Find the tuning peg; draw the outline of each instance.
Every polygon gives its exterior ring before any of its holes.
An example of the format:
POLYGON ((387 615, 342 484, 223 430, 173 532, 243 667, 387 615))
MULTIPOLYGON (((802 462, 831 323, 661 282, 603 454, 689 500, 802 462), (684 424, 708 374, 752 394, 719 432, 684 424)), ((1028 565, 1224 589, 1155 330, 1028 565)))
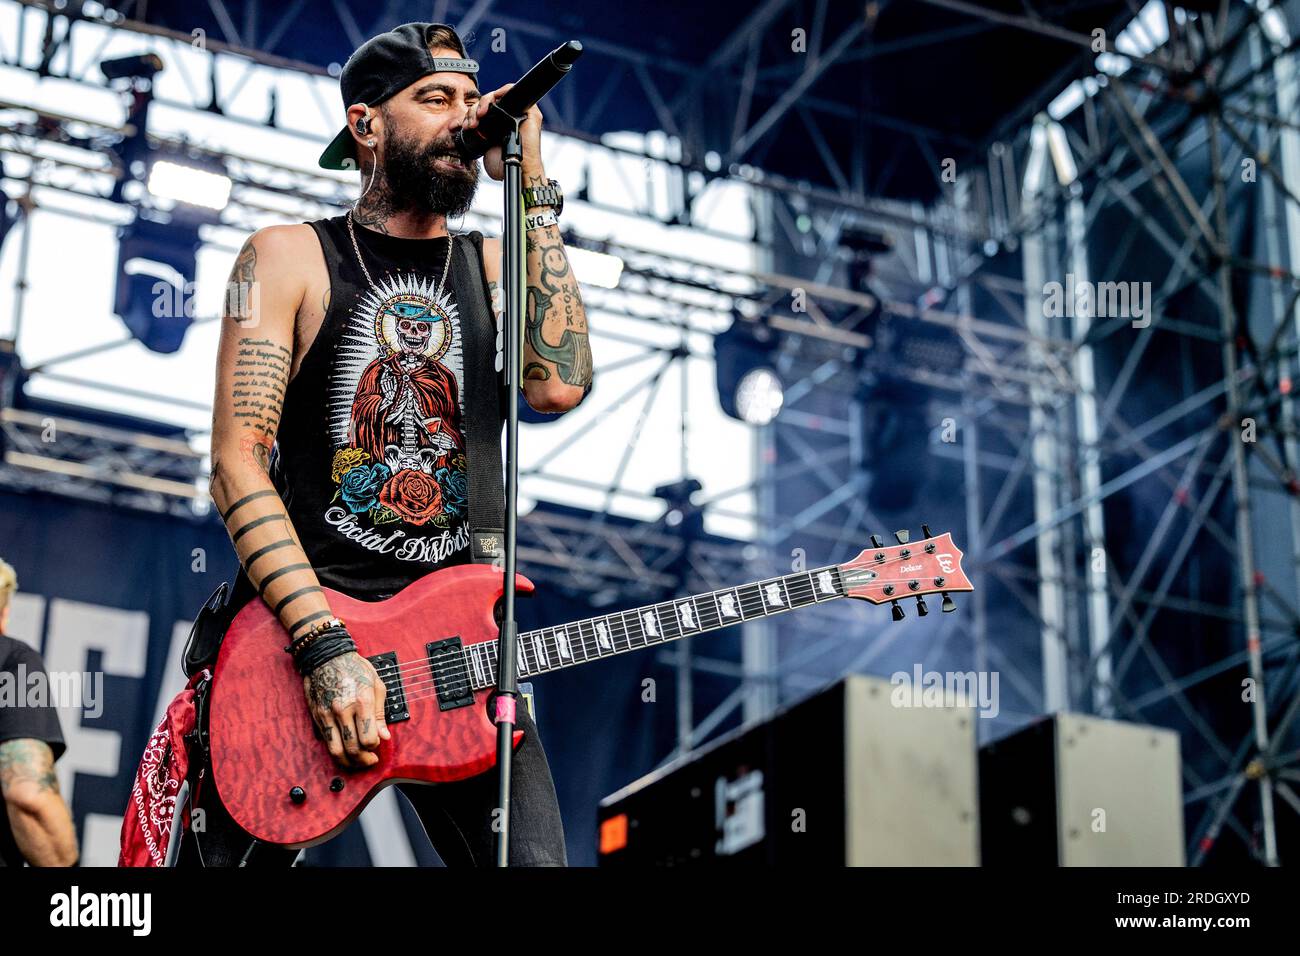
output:
POLYGON ((917 612, 919 616, 926 616, 928 613, 928 608, 922 595, 918 595, 916 599, 917 603, 917 612))
POLYGON ((892 609, 892 617, 894 621, 900 621, 904 619, 905 613, 902 608, 898 605, 897 600, 891 601, 892 609))
POLYGON ((893 533, 900 544, 907 544, 910 539, 910 532, 905 529, 897 531, 893 533))
POLYGON ((943 598, 942 607, 942 611, 946 613, 954 611, 957 607, 947 592, 941 592, 943 598))
POLYGON ((932 537, 931 532, 927 524, 922 524, 921 527, 923 534, 924 538, 928 538, 932 537))
POLYGON ((873 546, 877 548, 881 547, 883 543, 879 535, 873 534, 870 536, 870 540, 873 546))

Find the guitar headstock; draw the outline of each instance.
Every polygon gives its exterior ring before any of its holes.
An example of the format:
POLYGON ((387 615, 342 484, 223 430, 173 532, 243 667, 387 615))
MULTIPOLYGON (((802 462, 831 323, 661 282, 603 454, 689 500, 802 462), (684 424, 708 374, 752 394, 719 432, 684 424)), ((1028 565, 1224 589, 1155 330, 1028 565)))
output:
POLYGON ((917 612, 923 616, 929 612, 923 597, 927 594, 943 594, 942 611, 955 611, 955 604, 949 596, 949 592, 966 592, 975 590, 961 569, 962 552, 953 543, 950 532, 934 537, 923 524, 924 539, 911 543, 908 531, 895 532, 898 545, 885 546, 878 536, 872 535, 873 547, 863 550, 856 558, 838 566, 846 597, 858 598, 877 604, 892 603, 893 620, 901 620, 905 614, 897 601, 906 598, 917 598, 917 612))

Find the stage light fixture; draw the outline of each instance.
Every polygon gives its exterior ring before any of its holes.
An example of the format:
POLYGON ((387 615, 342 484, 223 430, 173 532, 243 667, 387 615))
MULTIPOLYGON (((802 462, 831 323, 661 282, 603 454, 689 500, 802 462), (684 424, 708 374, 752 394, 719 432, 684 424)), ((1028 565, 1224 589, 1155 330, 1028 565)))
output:
POLYGON ((151 80, 156 74, 164 69, 164 62, 157 54, 150 53, 125 56, 101 61, 99 65, 102 74, 109 80, 129 79, 136 80, 151 80))
POLYGON ((734 308, 731 327, 714 337, 715 371, 720 404, 725 413, 734 418, 758 426, 769 424, 779 414, 784 402, 783 382, 775 367, 774 354, 779 343, 773 330, 763 322, 747 319, 734 308))
POLYGON ((137 220, 119 229, 118 271, 115 292, 115 310, 133 336, 153 352, 172 353, 179 349, 193 320, 196 253, 201 244, 197 223, 174 220, 164 224, 138 215, 137 220))

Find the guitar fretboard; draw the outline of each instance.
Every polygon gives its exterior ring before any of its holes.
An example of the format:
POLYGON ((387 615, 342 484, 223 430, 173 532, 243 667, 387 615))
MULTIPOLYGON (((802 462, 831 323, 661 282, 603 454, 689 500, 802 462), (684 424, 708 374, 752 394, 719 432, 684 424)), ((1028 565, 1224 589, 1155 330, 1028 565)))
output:
MULTIPOLYGON (((518 639, 517 674, 519 679, 680 639, 846 596, 838 565, 821 568, 576 621, 564 625, 521 632, 518 639)), ((498 643, 494 640, 471 645, 463 650, 466 669, 474 690, 491 688, 497 685, 498 643)))

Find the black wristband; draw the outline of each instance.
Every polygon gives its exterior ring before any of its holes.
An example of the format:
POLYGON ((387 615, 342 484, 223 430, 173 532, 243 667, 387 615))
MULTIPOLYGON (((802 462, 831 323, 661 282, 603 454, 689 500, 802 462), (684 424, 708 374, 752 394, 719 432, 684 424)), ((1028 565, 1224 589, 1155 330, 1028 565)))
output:
POLYGON ((323 664, 332 659, 357 650, 355 643, 347 631, 340 626, 323 632, 306 647, 294 655, 294 662, 300 674, 306 676, 323 664))

